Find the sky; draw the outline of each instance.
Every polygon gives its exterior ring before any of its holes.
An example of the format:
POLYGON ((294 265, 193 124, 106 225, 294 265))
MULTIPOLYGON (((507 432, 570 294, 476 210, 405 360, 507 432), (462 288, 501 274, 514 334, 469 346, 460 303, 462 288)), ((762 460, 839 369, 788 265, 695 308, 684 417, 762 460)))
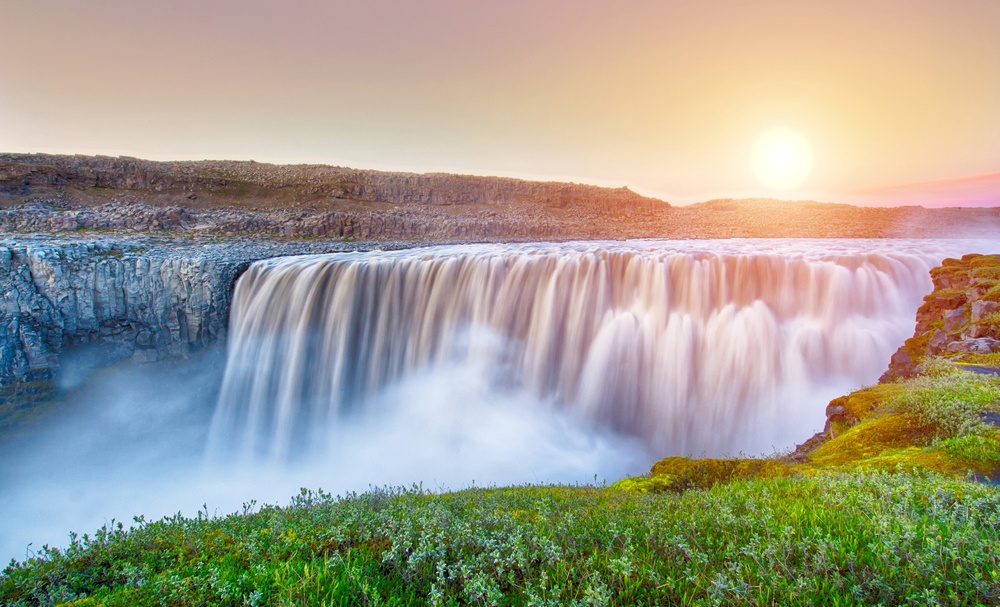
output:
POLYGON ((695 0, 427 0, 170 0, 0 0, 0 151, 123 155, 160 160, 243 159, 280 163, 320 163, 387 170, 436 171, 575 181, 630 189, 681 204, 721 197, 771 197, 871 204, 1000 205, 1000 3, 996 0, 731 1, 695 0), (754 173, 755 148, 774 129, 796 132, 808 143, 809 161, 804 182, 778 190, 754 173))

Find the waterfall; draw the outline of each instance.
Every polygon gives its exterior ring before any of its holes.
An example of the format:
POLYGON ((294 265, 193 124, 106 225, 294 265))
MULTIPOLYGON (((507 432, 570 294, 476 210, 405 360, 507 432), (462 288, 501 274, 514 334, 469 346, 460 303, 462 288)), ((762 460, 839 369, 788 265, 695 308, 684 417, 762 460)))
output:
POLYGON ((827 399, 877 379, 893 352, 912 331, 914 310, 931 287, 927 270, 943 257, 918 243, 888 245, 869 241, 636 242, 449 246, 391 252, 349 253, 273 259, 254 263, 237 282, 231 314, 227 364, 210 438, 211 452, 275 460, 322 448, 331 427, 360 412, 382 391, 412 374, 454 364, 483 375, 487 392, 524 391, 542 406, 556 409, 595 428, 639 440, 659 456, 672 453, 717 454, 785 448, 820 428, 827 399))

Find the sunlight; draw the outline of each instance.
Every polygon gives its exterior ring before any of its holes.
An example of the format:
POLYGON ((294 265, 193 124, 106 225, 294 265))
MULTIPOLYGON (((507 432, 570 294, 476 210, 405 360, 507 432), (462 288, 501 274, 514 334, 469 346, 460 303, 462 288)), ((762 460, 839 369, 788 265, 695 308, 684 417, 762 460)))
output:
POLYGON ((752 160, 755 175, 762 184, 771 189, 778 190, 788 190, 802 184, 808 176, 812 167, 812 153, 809 143, 800 132, 786 128, 777 128, 766 132, 758 140, 754 147, 752 160))

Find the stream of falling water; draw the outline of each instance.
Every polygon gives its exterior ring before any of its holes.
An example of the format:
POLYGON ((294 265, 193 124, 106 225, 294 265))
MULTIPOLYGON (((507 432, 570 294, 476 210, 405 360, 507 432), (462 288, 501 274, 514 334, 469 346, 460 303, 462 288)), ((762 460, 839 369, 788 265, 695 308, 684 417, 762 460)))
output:
MULTIPOLYGON (((420 375, 421 387, 403 395, 415 408, 447 390, 456 375, 478 377, 480 394, 465 395, 466 400, 518 392, 593 429, 636 439, 657 455, 756 453, 787 448, 821 428, 826 400, 877 379, 895 349, 912 333, 914 311, 931 286, 927 271, 944 257, 939 245, 918 241, 788 241, 651 241, 448 246, 391 252, 351 253, 274 259, 255 263, 237 282, 231 318, 227 366, 209 440, 212 455, 277 461, 331 447, 331 430, 344 420, 373 410, 381 395, 420 375)), ((448 414, 426 403, 427 414, 448 414)))

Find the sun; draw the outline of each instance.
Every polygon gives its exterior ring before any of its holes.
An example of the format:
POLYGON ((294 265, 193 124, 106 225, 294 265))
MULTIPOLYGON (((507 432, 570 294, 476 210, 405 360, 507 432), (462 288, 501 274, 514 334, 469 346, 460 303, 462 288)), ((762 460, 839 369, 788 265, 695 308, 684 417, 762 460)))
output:
POLYGON ((755 175, 764 186, 776 190, 789 190, 803 184, 812 169, 812 152, 808 140, 798 131, 787 128, 776 128, 763 133, 754 146, 752 162, 755 175))

